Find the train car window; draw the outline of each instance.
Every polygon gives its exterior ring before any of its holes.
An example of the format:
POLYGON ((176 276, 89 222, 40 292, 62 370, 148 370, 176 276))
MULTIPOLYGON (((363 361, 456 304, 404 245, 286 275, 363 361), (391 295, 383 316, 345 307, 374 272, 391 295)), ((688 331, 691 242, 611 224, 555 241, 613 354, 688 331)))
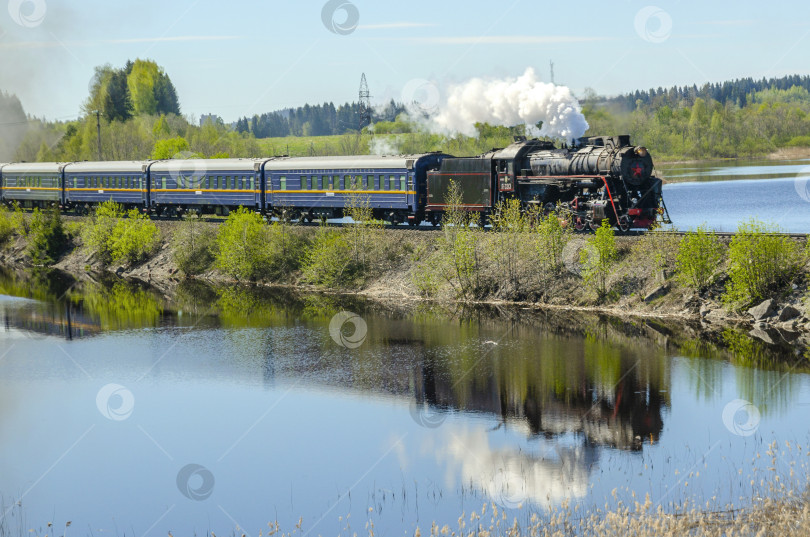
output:
POLYGON ((78 179, 79 178, 75 177, 73 179, 73 187, 74 189, 78 188, 78 179))
POLYGON ((361 175, 358 175, 354 177, 354 181, 353 188, 360 189, 362 188, 362 184, 363 178, 361 175))
POLYGON ((164 177, 162 177, 162 184, 161 188, 164 189, 168 188, 167 187, 167 179, 164 175, 164 177))
POLYGON ((374 176, 372 175, 367 175, 366 177, 366 181, 365 185, 366 189, 370 190, 374 190, 374 176))
POLYGON ((306 190, 308 185, 308 177, 306 176, 301 176, 301 188, 302 190, 306 190))
POLYGON ((286 183, 287 181, 286 176, 280 176, 280 190, 286 190, 287 185, 286 183))
POLYGON ((407 182, 406 175, 400 175, 400 190, 405 191, 407 190, 407 182))
POLYGON ((394 175, 389 175, 389 190, 396 190, 396 180, 394 175))
POLYGON ((378 184, 379 182, 377 189, 380 190, 385 190, 385 176, 383 175, 379 175, 378 178, 378 184))
POLYGON ((250 180, 250 189, 251 191, 255 191, 255 186, 254 179, 251 175, 249 182, 250 180))

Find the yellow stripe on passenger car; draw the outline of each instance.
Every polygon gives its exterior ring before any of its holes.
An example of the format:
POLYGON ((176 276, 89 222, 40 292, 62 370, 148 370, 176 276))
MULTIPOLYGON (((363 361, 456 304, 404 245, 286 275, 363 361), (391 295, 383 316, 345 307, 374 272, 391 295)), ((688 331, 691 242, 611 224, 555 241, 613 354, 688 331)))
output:
POLYGON ((91 191, 96 193, 100 190, 105 191, 102 193, 113 192, 146 192, 145 190, 137 189, 131 189, 109 188, 66 188, 66 191, 91 191))
POLYGON ((416 191, 388 190, 273 190, 268 192, 274 194, 297 193, 311 193, 315 194, 322 193, 349 194, 353 193, 358 194, 408 194, 415 195, 416 191))
POLYGON ((2 187, 3 190, 57 190, 61 190, 61 188, 57 187, 2 187))
POLYGON ((236 190, 214 189, 172 189, 154 188, 152 191, 153 193, 158 192, 185 192, 190 193, 197 192, 230 193, 258 193, 261 191, 245 190, 236 190))

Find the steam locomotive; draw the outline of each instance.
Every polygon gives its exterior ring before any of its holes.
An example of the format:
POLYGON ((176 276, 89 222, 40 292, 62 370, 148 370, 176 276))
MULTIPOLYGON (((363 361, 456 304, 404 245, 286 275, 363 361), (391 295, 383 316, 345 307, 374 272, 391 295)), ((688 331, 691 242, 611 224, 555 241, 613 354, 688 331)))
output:
POLYGON ((169 217, 189 212, 225 214, 238 207, 246 207, 265 214, 306 221, 343 217, 345 208, 362 194, 376 218, 398 224, 405 222, 415 226, 423 221, 439 224, 448 204, 447 196, 451 181, 460 187, 464 209, 479 212, 482 218, 496 210, 498 202, 517 197, 525 206, 538 205, 548 212, 555 210, 577 230, 599 226, 604 218, 621 230, 650 227, 666 211, 661 194, 661 181, 653 175, 653 161, 645 148, 630 146, 629 136, 581 138, 569 147, 556 148, 551 142, 521 138, 509 146, 476 157, 458 158, 440 153, 395 156, 281 157, 254 159, 184 159, 156 161, 0 164, 0 198, 7 204, 15 203, 27 208, 56 206, 76 214, 87 214, 94 206, 108 200, 149 213, 169 217))
POLYGON ((524 205, 538 204, 547 213, 555 210, 568 217, 576 230, 595 229, 605 219, 624 232, 632 228, 650 228, 657 220, 670 223, 662 195, 662 181, 653 175, 653 161, 646 148, 631 145, 628 135, 612 137, 591 137, 574 140, 570 147, 556 148, 552 142, 519 138, 510 146, 471 158, 444 158, 438 170, 428 172, 426 213, 428 221, 437 222, 447 205, 447 193, 452 181, 459 185, 462 195, 462 205, 469 210, 490 213, 498 202, 510 198, 519 198, 524 205))

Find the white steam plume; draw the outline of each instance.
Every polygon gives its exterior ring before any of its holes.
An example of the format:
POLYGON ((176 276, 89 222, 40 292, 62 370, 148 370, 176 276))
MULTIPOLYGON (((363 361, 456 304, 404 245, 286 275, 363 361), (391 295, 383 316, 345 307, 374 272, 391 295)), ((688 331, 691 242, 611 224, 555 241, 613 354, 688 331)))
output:
POLYGON ((524 123, 529 127, 529 133, 568 140, 582 136, 589 127, 577 101, 568 87, 541 82, 531 66, 519 77, 499 80, 476 78, 448 88, 447 97, 437 113, 430 119, 435 129, 445 132, 459 132, 473 137, 476 133, 474 124, 479 121, 495 125, 513 126, 524 123), (542 128, 538 133, 535 124, 543 122, 542 128))

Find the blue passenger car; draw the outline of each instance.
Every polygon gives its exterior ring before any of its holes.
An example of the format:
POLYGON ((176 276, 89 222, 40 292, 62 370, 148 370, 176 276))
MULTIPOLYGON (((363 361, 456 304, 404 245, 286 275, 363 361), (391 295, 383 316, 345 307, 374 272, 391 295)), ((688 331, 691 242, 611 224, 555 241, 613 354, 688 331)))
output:
POLYGON ((269 159, 188 159, 159 161, 151 165, 149 172, 149 209, 157 214, 169 216, 181 214, 186 211, 213 212, 223 215, 240 206, 262 211, 262 166, 269 159))
POLYGON ((67 165, 64 170, 65 182, 65 207, 79 214, 85 214, 96 205, 109 200, 122 204, 126 208, 145 208, 147 200, 147 187, 146 180, 151 162, 131 161, 117 161, 113 162, 80 162, 67 165))
POLYGON ((62 182, 65 163, 23 163, 5 165, 2 169, 2 195, 5 203, 17 203, 24 208, 60 206, 64 203, 62 182))
POLYGON ((8 165, 8 163, 0 163, 0 200, 2 200, 2 193, 3 195, 2 188, 3 184, 2 175, 2 168, 8 165))
POLYGON ((265 190, 265 207, 278 215, 306 220, 342 217, 346 206, 357 196, 373 210, 374 217, 398 224, 406 221, 415 225, 422 221, 424 214, 423 209, 426 198, 426 171, 436 166, 446 155, 438 153, 425 154, 400 156, 365 156, 286 158, 270 160, 264 164, 265 190))

